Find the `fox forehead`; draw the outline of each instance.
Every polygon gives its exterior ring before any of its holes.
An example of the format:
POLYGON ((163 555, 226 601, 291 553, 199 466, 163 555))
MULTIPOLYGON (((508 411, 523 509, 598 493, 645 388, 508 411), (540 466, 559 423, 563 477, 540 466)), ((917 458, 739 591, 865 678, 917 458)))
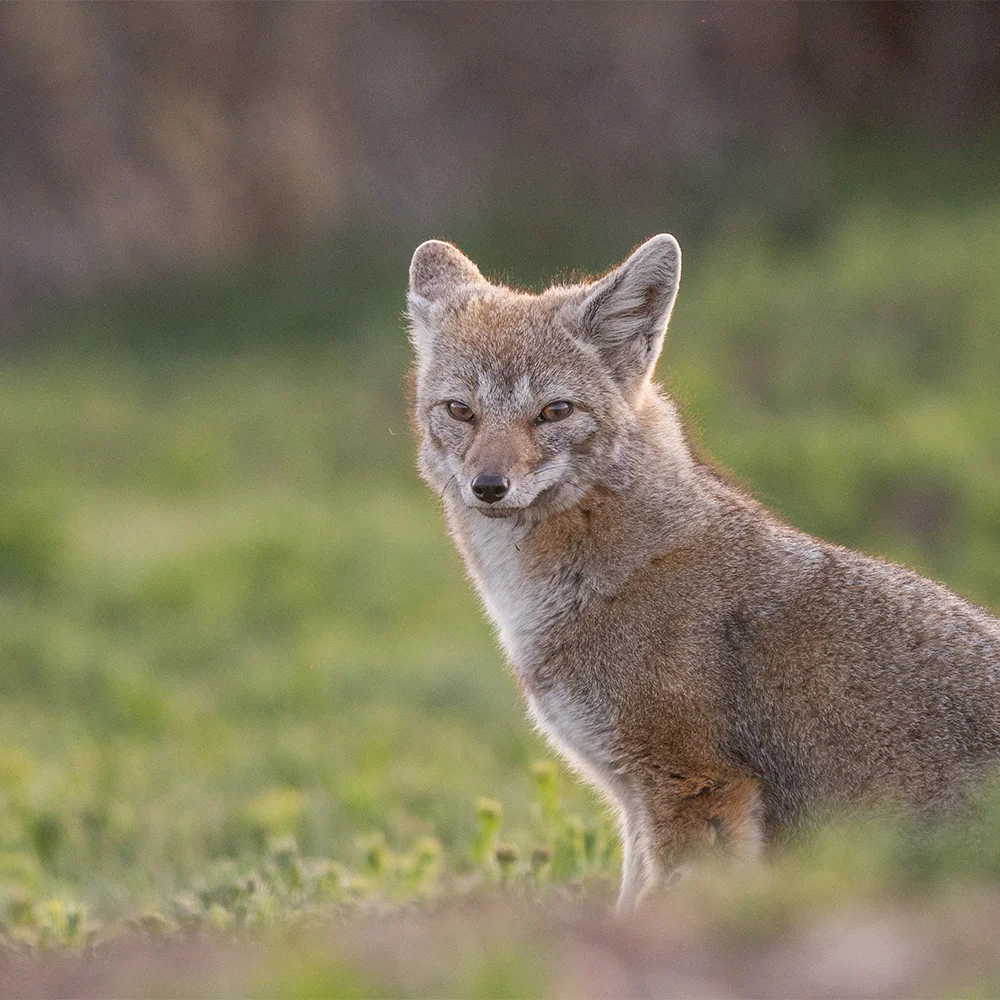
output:
POLYGON ((523 363, 527 357, 563 344, 572 331, 572 320, 565 296, 553 295, 551 291, 538 295, 516 292, 503 288, 487 286, 480 291, 463 296, 443 310, 438 325, 439 336, 449 347, 464 349, 465 353, 506 361, 515 366, 523 363))
POLYGON ((554 393, 580 391, 600 381, 600 367, 591 349, 575 337, 573 309, 567 308, 570 289, 554 288, 538 296, 495 289, 452 303, 439 317, 429 364, 425 368, 421 395, 462 389, 475 394, 482 404, 489 406, 533 405, 539 397, 554 393))

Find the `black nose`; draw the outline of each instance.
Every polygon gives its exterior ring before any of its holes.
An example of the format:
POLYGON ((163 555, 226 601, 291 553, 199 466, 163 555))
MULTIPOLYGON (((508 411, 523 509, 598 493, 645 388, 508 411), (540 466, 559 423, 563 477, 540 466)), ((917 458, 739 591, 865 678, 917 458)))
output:
POLYGON ((498 474, 480 474, 472 480, 471 487, 476 497, 487 503, 493 503, 503 498, 509 490, 509 481, 504 477, 498 474))

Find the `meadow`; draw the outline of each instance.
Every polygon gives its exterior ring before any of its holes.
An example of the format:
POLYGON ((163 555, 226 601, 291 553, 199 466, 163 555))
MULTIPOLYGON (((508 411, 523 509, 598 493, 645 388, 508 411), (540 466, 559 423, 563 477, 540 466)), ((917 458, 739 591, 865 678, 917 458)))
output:
MULTIPOLYGON (((449 542, 434 498, 416 477, 406 406, 407 347, 401 314, 410 247, 360 235, 348 249, 49 311, 35 332, 0 353, 0 936, 12 982, 30 993, 31 975, 73 975, 67 953, 119 956, 122 942, 173 941, 178 968, 161 969, 150 994, 177 992, 181 966, 209 940, 238 950, 264 934, 271 956, 230 988, 258 995, 409 995, 416 984, 434 995, 545 995, 554 991, 554 953, 576 954, 539 930, 538 901, 581 938, 581 911, 605 928, 620 863, 612 824, 598 801, 563 771, 523 717, 516 690, 449 542), (363 921, 446 920, 450 906, 468 906, 489 946, 415 979, 361 951, 282 951, 294 930, 354 940, 363 921)), ((734 223, 685 244, 685 276, 660 369, 706 451, 798 528, 908 564, 1000 612, 999 201, 987 187, 976 196, 928 201, 852 200, 807 235, 771 233, 734 223)), ((898 904, 899 913, 996 913, 1000 811, 987 795, 977 822, 924 838, 873 820, 806 840, 764 871, 706 877, 664 903, 662 933, 691 918, 707 935, 750 934, 758 948, 819 915, 898 904)), ((630 248, 566 247, 565 256, 519 272, 500 241, 471 233, 469 250, 516 281, 537 286, 561 267, 612 261, 630 248)), ((944 980, 919 979, 965 995, 989 995, 999 967, 970 960, 968 942, 940 965, 944 980)), ((217 968, 186 983, 187 995, 224 993, 217 968)))

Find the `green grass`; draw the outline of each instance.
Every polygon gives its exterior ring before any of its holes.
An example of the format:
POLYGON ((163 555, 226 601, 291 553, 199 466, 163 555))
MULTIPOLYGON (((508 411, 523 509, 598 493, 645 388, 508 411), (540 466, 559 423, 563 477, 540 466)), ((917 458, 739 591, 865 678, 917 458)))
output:
MULTIPOLYGON (((414 474, 403 384, 408 351, 399 314, 407 246, 393 283, 357 278, 364 266, 342 254, 347 290, 321 265, 117 300, 51 316, 40 336, 0 359, 0 913, 5 939, 17 947, 76 946, 132 928, 151 935, 193 928, 264 928, 361 908, 433 900, 496 885, 521 898, 569 891, 608 896, 617 878, 617 851, 609 821, 591 794, 564 775, 557 807, 531 765, 551 754, 531 731, 430 495, 414 474), (479 807, 482 795, 503 804, 501 828, 479 807)), ((832 217, 811 239, 782 240, 737 228, 686 248, 685 275, 661 370, 709 451, 768 503, 806 531, 908 563, 994 610, 1000 607, 1000 408, 996 404, 1000 286, 995 279, 1000 203, 987 195, 950 208, 859 204, 832 217)), ((865 895, 844 858, 829 860, 816 845, 776 875, 761 875, 718 913, 817 906, 865 895)), ((897 889, 918 885, 921 856, 939 881, 993 878, 994 862, 975 853, 973 839, 933 855, 900 856, 887 846, 865 869, 897 889)))

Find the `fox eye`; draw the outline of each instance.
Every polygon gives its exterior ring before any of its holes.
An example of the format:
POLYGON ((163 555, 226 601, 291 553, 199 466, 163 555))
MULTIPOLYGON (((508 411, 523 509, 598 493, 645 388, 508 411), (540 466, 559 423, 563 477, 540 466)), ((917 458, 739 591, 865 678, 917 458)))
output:
POLYGON ((553 422, 561 420, 571 415, 573 411, 573 404, 567 401, 555 401, 546 405, 542 410, 538 418, 538 422, 553 422))
POLYGON ((469 422, 473 420, 475 415, 473 411, 468 405, 461 401, 457 400, 451 400, 446 403, 446 407, 450 415, 455 419, 464 422, 469 422))

